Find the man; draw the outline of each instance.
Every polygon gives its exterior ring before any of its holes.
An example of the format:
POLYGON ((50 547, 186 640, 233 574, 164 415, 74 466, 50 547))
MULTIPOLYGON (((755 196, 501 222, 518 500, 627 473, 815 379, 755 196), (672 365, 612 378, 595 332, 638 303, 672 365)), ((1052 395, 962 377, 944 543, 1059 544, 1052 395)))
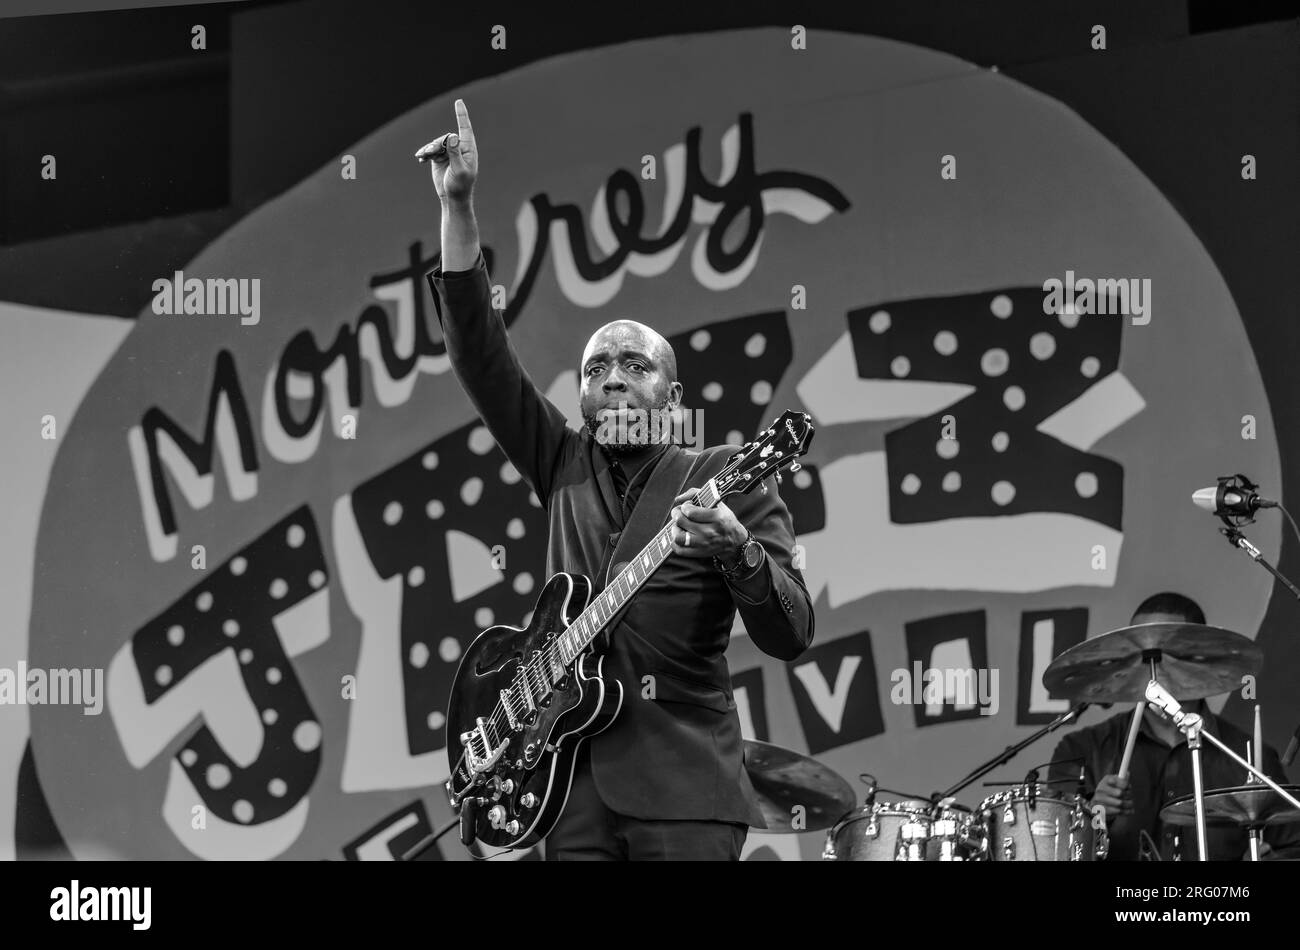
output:
POLYGON ((415 154, 432 160, 433 185, 441 203, 441 260, 429 277, 453 369, 497 442, 545 507, 549 522, 547 572, 585 573, 599 587, 622 566, 617 562, 604 571, 643 492, 663 498, 650 534, 672 517, 673 554, 637 595, 611 633, 604 670, 624 684, 623 709, 610 727, 583 744, 567 806, 545 843, 547 859, 738 859, 749 826, 766 827, 742 762, 742 737, 724 654, 737 609, 753 642, 767 654, 787 661, 798 656, 813 640, 812 606, 800 573, 792 566, 793 526, 774 483, 709 510, 686 501, 724 466, 737 447, 725 445, 695 453, 664 441, 630 439, 635 426, 606 425, 636 414, 676 412, 682 396, 673 349, 658 332, 629 320, 603 325, 586 344, 580 366, 583 431, 575 431, 529 379, 509 342, 501 314, 490 305, 490 285, 471 202, 480 159, 465 103, 456 100, 458 132, 444 134, 415 154))
MULTIPOLYGON (((1169 801, 1193 793, 1191 755, 1182 732, 1169 720, 1146 705, 1126 779, 1117 775, 1132 722, 1132 707, 1093 726, 1077 730, 1061 740, 1056 749, 1049 775, 1052 780, 1076 778, 1084 766, 1086 793, 1105 809, 1110 842, 1109 860, 1170 859, 1197 860, 1199 856, 1195 825, 1164 825, 1158 813, 1169 801)), ((1183 595, 1165 592, 1148 597, 1132 616, 1131 624, 1174 622, 1205 624, 1205 614, 1195 602, 1183 595)), ((1248 784, 1247 771, 1205 740, 1201 746, 1204 790, 1248 784)), ((1248 856, 1248 836, 1243 829, 1207 824, 1207 856, 1212 860, 1236 860, 1248 856)), ((1213 715, 1204 700, 1180 701, 1186 711, 1201 714, 1206 729, 1248 761, 1245 743, 1251 738, 1230 723, 1213 715)), ((1269 828, 1260 849, 1264 857, 1272 859, 1300 857, 1300 827, 1289 825, 1269 828)), ((1277 753, 1267 745, 1264 751, 1264 772, 1280 784, 1288 783, 1277 753)), ((1055 787, 1068 790, 1068 783, 1055 787)))

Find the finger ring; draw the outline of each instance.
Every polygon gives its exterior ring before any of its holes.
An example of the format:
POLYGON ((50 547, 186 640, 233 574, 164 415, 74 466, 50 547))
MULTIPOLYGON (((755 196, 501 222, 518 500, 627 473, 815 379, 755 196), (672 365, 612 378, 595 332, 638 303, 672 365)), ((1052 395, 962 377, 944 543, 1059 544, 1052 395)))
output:
POLYGON ((683 542, 683 546, 689 547, 690 543, 691 537, 687 531, 683 531, 684 538, 683 542))

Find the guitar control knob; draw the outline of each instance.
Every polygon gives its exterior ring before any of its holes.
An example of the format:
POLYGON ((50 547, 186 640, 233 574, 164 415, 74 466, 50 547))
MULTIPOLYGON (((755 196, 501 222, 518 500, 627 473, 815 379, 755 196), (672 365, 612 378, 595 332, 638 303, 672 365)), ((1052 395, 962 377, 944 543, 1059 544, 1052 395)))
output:
POLYGON ((515 786, 512 779, 505 779, 501 784, 501 793, 508 795, 514 792, 515 786))
POLYGON ((509 835, 516 835, 519 833, 521 826, 517 820, 512 820, 506 824, 505 829, 509 835))
POLYGON ((525 794, 520 798, 520 803, 523 807, 528 808, 534 807, 537 803, 538 799, 536 795, 530 792, 525 794))
POLYGON ((490 826, 494 828, 501 828, 505 822, 505 810, 503 806, 499 805, 494 805, 488 812, 488 818, 490 826))

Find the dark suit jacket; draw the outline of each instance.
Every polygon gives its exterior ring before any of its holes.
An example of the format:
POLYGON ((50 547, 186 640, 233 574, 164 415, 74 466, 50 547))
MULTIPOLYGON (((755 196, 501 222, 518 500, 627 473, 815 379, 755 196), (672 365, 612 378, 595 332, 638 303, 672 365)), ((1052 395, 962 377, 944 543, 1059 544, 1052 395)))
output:
MULTIPOLYGON (((624 706, 613 726, 591 740, 592 771, 598 792, 611 810, 642 819, 708 819, 765 826, 742 762, 742 739, 725 653, 737 609, 754 644, 770 655, 787 661, 800 655, 813 640, 813 609, 801 575, 792 565, 793 527, 788 510, 770 479, 769 490, 725 499, 766 551, 767 596, 752 604, 725 582, 710 560, 671 556, 632 601, 612 633, 604 669, 624 684, 624 706)), ((481 254, 473 270, 443 274, 440 267, 428 275, 453 368, 494 438, 540 499, 550 521, 546 571, 587 574, 599 590, 606 578, 596 576, 608 546, 616 543, 629 514, 619 503, 604 452, 586 430, 575 431, 529 379, 511 345, 500 313, 491 306, 489 276, 481 254)), ((739 446, 721 446, 694 453, 686 460, 686 487, 699 487, 720 471, 739 446)), ((690 451, 670 444, 651 466, 690 451)))

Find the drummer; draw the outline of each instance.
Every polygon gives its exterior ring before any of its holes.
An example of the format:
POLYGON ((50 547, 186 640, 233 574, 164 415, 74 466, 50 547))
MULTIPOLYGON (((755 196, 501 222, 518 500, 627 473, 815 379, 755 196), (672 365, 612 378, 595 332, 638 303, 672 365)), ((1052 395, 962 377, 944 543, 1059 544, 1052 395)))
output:
MULTIPOLYGON (((1183 733, 1147 705, 1131 759, 1128 777, 1122 780, 1118 776, 1133 714, 1131 708, 1092 726, 1080 729, 1064 737, 1056 748, 1049 774, 1052 780, 1076 779, 1083 766, 1085 794, 1105 808, 1110 842, 1109 860, 1170 859, 1197 860, 1198 850, 1194 826, 1166 825, 1159 820, 1160 809, 1170 801, 1193 793, 1192 760, 1183 733)), ((1151 596, 1140 605, 1131 620, 1132 625, 1162 622, 1206 624, 1204 612, 1194 601, 1180 594, 1165 592, 1151 596)), ((1201 746, 1205 790, 1247 784, 1248 774, 1208 741, 1201 746)), ((1207 826, 1207 854, 1211 860, 1235 860, 1249 857, 1249 840, 1244 828, 1207 826)), ((1182 701, 1184 710, 1202 715, 1205 728, 1244 758, 1249 735, 1212 713, 1204 700, 1182 701)), ((1267 828, 1260 852, 1265 859, 1300 859, 1300 825, 1289 824, 1267 828)), ((1280 785, 1288 782, 1275 749, 1266 745, 1263 757, 1264 772, 1280 785)), ((1054 786, 1064 791, 1069 784, 1054 786)))

